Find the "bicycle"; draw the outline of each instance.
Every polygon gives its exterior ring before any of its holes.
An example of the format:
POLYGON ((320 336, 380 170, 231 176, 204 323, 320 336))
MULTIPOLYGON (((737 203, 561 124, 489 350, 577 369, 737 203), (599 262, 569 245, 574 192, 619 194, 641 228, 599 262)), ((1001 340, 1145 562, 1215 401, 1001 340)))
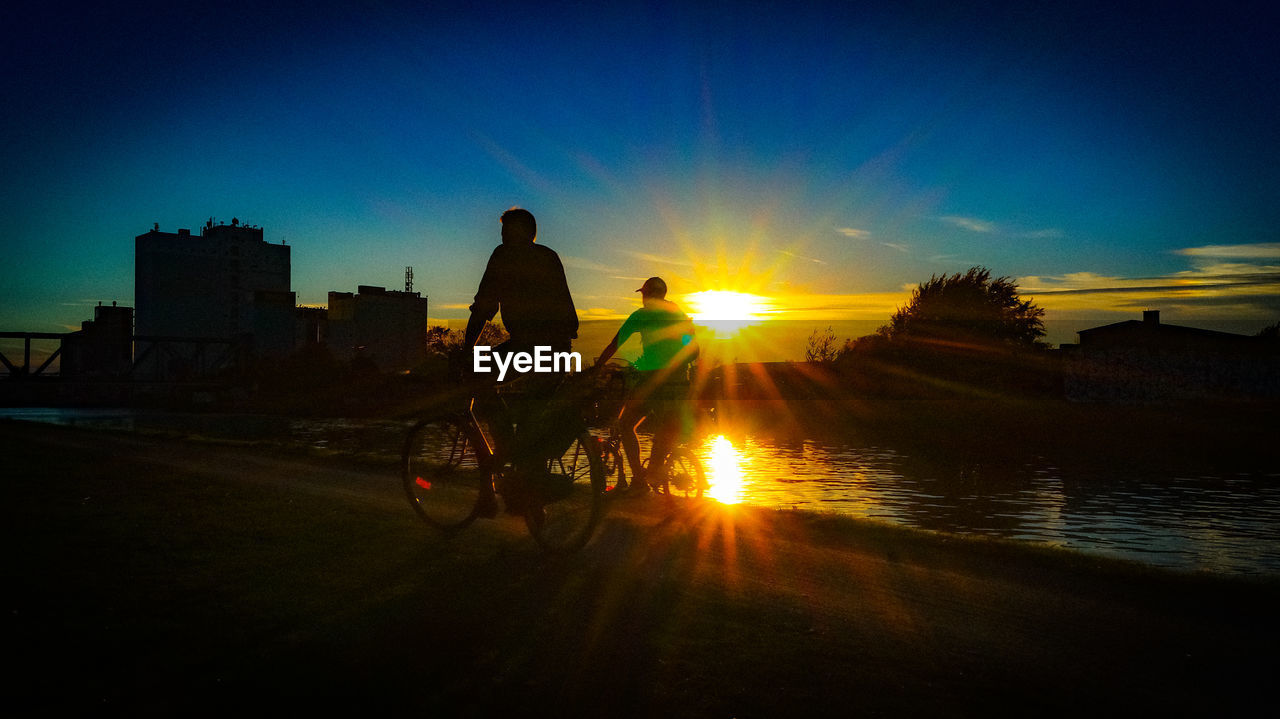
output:
MULTIPOLYGON (((497 498, 501 496, 507 513, 522 516, 531 535, 544 550, 554 553, 573 552, 587 543, 604 513, 605 476, 595 440, 587 432, 581 416, 562 399, 549 402, 557 411, 540 417, 526 416, 523 426, 513 426, 509 435, 524 439, 511 449, 511 459, 498 457, 491 430, 487 434, 475 411, 479 392, 474 392, 460 411, 445 411, 422 418, 407 433, 402 450, 402 479, 408 500, 420 518, 449 538, 479 518, 494 518, 500 513, 497 498)), ((505 403, 515 383, 495 389, 493 400, 505 403)))
MULTIPOLYGON (((620 423, 622 411, 629 393, 627 378, 634 370, 629 362, 615 357, 609 361, 615 368, 604 380, 605 389, 596 407, 613 418, 608 424, 608 436, 597 438, 602 464, 606 477, 606 493, 613 497, 628 487, 620 423)), ((661 476, 646 479, 656 494, 669 498, 677 496, 700 499, 709 487, 701 460, 682 442, 678 442, 664 454, 661 476)), ((648 471, 652 457, 641 464, 648 471)))

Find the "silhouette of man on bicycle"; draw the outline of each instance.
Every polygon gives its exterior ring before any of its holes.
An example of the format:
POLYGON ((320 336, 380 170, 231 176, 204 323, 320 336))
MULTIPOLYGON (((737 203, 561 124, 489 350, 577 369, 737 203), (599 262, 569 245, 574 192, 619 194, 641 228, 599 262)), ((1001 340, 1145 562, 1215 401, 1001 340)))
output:
POLYGON ((549 346, 555 351, 568 351, 572 340, 577 337, 578 319, 560 258, 557 253, 544 245, 536 244, 537 229, 535 217, 526 209, 512 208, 501 215, 501 243, 491 254, 470 311, 463 349, 470 353, 487 322, 500 312, 510 339, 493 351, 498 352, 532 351, 537 346, 549 346))
MULTIPOLYGON (((519 353, 533 353, 540 347, 556 352, 569 352, 572 340, 577 337, 578 319, 560 258, 554 250, 535 242, 537 237, 536 219, 528 210, 513 207, 501 215, 501 243, 491 254, 472 305, 462 347, 463 369, 473 366, 473 354, 484 326, 499 313, 510 338, 491 350, 491 356, 508 358, 503 367, 516 366, 509 360, 519 353)), ((511 374, 521 377, 522 397, 506 402, 490 398, 477 403, 476 412, 488 419, 498 454, 507 459, 518 453, 517 437, 512 428, 544 407, 561 378, 555 375, 529 376, 517 370, 511 374)), ((497 380, 497 375, 471 374, 473 380, 497 380)))
POLYGON ((689 367, 699 354, 691 320, 676 304, 666 299, 667 286, 664 280, 657 276, 648 278, 638 291, 641 295, 643 305, 629 316, 595 363, 596 369, 606 363, 633 334, 640 333, 643 350, 634 367, 638 370, 638 380, 621 412, 620 421, 623 446, 635 481, 631 490, 647 491, 646 473, 640 462, 636 429, 650 417, 655 423, 649 470, 655 478, 662 471, 661 462, 676 445, 679 435, 689 425, 688 409, 689 367))

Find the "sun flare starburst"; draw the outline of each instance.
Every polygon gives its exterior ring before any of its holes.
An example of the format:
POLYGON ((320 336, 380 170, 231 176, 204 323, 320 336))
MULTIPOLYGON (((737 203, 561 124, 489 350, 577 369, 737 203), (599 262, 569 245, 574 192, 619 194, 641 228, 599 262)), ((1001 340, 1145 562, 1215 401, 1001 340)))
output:
POLYGON ((692 318, 695 322, 714 329, 717 334, 726 336, 741 328, 761 323, 775 310, 770 298, 748 293, 726 290, 707 290, 686 295, 685 300, 693 311, 692 318))

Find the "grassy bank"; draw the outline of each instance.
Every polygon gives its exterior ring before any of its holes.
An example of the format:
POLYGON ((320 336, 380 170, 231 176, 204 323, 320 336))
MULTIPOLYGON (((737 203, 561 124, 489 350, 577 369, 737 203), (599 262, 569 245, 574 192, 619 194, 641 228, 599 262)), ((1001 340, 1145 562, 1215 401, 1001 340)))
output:
POLYGON ((1157 571, 1063 551, 909 531, 828 516, 704 506, 673 515, 643 502, 620 504, 584 553, 556 562, 541 556, 515 520, 482 523, 449 544, 433 538, 411 515, 391 474, 268 450, 4 423, 6 519, 16 539, 6 570, 8 635, 20 665, 6 693, 27 710, 163 712, 228 709, 426 710, 449 715, 507 712, 639 716, 775 715, 1069 713, 1100 710, 1240 711, 1264 691, 1277 630, 1276 585, 1157 571))

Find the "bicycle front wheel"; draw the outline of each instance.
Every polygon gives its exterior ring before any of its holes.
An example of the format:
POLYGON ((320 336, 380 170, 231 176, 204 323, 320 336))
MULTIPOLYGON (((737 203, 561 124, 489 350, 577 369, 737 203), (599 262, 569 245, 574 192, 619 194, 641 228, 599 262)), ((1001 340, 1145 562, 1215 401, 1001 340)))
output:
POLYGON ((476 518, 483 493, 493 491, 487 462, 481 460, 477 452, 478 443, 483 441, 471 424, 454 417, 447 416, 426 419, 416 424, 408 433, 402 453, 403 484, 410 504, 425 522, 448 535, 465 527, 476 518))
POLYGON ((681 496, 687 498, 701 498, 708 485, 703 467, 699 459, 686 447, 677 447, 668 454, 666 460, 661 480, 657 487, 657 492, 670 496, 681 496))
POLYGON ((583 431, 562 454, 545 462, 545 473, 530 480, 542 486, 535 487, 536 498, 526 512, 526 522, 531 534, 542 548, 552 553, 565 553, 575 551, 587 543, 603 514, 606 480, 597 440, 583 431))

